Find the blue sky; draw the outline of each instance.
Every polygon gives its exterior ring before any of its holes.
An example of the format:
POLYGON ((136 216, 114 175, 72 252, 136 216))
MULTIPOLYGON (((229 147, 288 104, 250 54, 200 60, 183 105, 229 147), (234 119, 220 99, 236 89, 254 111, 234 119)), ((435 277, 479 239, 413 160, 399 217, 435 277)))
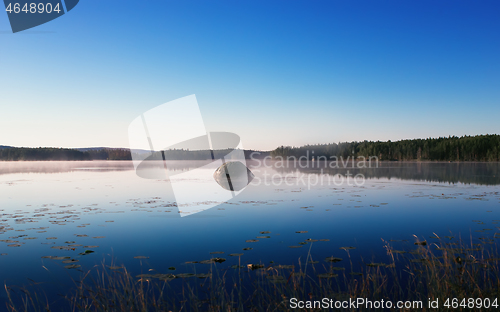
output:
POLYGON ((127 130, 129 123, 140 114, 163 103, 195 93, 208 131, 228 131, 240 134, 245 148, 270 150, 280 145, 296 145, 361 140, 386 140, 494 133, 500 133, 500 17, 500 1, 348 0, 291 0, 281 1, 265 0, 192 1, 186 0, 82 0, 72 11, 57 19, 27 31, 11 34, 6 12, 0 14, 0 145, 73 147, 94 146, 128 147, 127 130))

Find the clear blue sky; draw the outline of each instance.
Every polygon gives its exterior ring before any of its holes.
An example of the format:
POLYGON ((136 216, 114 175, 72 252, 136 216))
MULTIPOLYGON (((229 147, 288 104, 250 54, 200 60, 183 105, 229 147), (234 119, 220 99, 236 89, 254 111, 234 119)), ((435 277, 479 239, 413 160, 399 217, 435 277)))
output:
POLYGON ((233 131, 241 136, 245 148, 272 149, 279 145, 295 145, 360 140, 393 140, 471 134, 500 133, 500 1, 350 0, 261 0, 174 0, 82 0, 71 12, 55 20, 27 31, 11 34, 6 12, 0 14, 0 145, 73 147, 94 146, 128 147, 127 130, 129 123, 141 113, 165 102, 192 94, 196 94, 208 131, 233 131))

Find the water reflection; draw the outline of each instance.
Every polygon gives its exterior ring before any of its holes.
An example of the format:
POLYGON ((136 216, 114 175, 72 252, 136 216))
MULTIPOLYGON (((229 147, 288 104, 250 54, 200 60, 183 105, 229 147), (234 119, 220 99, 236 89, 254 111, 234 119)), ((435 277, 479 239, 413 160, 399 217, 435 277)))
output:
MULTIPOLYGON (((339 174, 344 174, 348 171, 354 175, 360 173, 369 179, 381 178, 433 182, 462 183, 484 185, 500 185, 500 163, 494 162, 454 162, 450 163, 438 162, 379 162, 377 168, 358 168, 349 164, 344 168, 331 168, 329 164, 321 161, 296 163, 290 162, 282 164, 268 161, 269 168, 283 175, 296 172, 307 174, 327 174, 333 176, 339 174)), ((59 162, 49 161, 40 161, 38 162, 0 162, 0 175, 20 173, 56 173, 80 171, 113 171, 134 170, 132 161, 76 161, 72 162, 64 161, 59 162)), ((171 175, 191 170, 206 165, 207 161, 166 161, 167 171, 171 175)), ((159 169, 164 170, 164 161, 149 161, 144 165, 153 170, 159 169)), ((262 170, 263 161, 246 160, 249 168, 262 170)))

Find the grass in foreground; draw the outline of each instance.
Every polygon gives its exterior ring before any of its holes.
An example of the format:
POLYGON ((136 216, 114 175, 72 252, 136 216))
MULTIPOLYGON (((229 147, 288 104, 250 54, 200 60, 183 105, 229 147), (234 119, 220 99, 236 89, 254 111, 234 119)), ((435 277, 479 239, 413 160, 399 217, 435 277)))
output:
MULTIPOLYGON (((431 238, 435 243, 416 240, 414 250, 394 250, 388 241, 385 246, 391 263, 364 263, 359 272, 353 272, 354 268, 359 268, 352 260, 347 249, 347 259, 329 257, 323 261, 313 261, 309 252, 306 261, 295 266, 287 265, 267 265, 257 264, 227 268, 213 260, 208 274, 171 274, 151 273, 134 276, 124 267, 107 266, 103 264, 83 274, 79 281, 74 281, 74 288, 60 301, 50 303, 41 290, 29 291, 25 288, 4 286, 8 297, 6 305, 8 311, 206 311, 290 311, 290 299, 309 300, 363 298, 370 300, 413 301, 423 301, 423 308, 397 309, 392 311, 440 311, 449 310, 442 306, 446 299, 489 298, 493 301, 500 296, 499 255, 494 239, 485 238, 479 243, 466 243, 460 240, 442 239, 437 236, 431 238), (427 302, 439 298, 440 309, 427 309, 427 302), (345 267, 337 266, 341 263, 350 262, 345 267)), ((459 306, 452 311, 492 311, 496 308, 459 306)), ((382 310, 363 306, 358 309, 348 308, 338 310, 347 311, 361 311, 382 310)), ((323 309, 301 309, 318 311, 323 309)))

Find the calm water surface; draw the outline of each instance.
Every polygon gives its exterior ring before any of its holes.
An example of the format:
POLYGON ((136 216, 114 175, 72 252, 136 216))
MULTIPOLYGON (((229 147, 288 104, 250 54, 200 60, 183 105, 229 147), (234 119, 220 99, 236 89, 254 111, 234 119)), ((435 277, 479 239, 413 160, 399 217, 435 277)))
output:
MULTIPOLYGON (((309 251, 313 260, 323 261, 326 257, 347 257, 347 252, 340 247, 356 247, 348 252, 355 266, 363 267, 363 262, 381 262, 390 260, 383 246, 389 243, 397 249, 414 247, 415 238, 431 241, 432 235, 461 237, 475 242, 500 232, 497 224, 500 219, 500 167, 498 163, 381 163, 379 168, 349 171, 363 174, 367 177, 363 185, 324 183, 338 173, 346 174, 347 169, 316 168, 267 168, 256 163, 248 163, 257 178, 236 197, 211 209, 203 210, 204 202, 198 199, 192 203, 201 207, 201 212, 184 217, 180 216, 169 181, 143 179, 137 176, 130 162, 0 162, 0 280, 9 285, 22 285, 32 281, 44 283, 55 292, 63 292, 65 286, 81 273, 104 261, 126 266, 133 274, 144 273, 151 269, 164 273, 204 272, 210 265, 185 263, 219 257, 227 259, 219 267, 226 270, 233 265, 254 263, 298 265, 305 262, 309 251), (47 257, 51 256, 71 257, 80 268, 66 269, 67 263, 47 257), (240 256, 228 256, 233 253, 244 254, 240 256)), ((171 170, 184 171, 197 166, 190 162, 173 162, 168 165, 171 170)), ((194 177, 192 183, 208 183, 194 177)))

